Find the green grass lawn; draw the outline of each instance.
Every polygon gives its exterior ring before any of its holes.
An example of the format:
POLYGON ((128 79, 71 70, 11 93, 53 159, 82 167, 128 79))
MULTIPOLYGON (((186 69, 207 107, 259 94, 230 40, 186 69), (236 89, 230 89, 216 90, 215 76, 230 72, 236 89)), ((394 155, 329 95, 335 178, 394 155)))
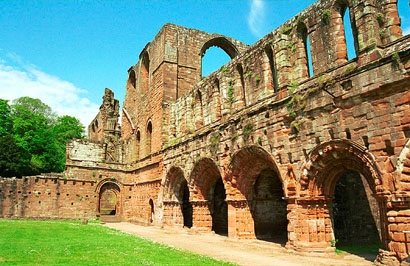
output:
POLYGON ((211 258, 191 253, 149 241, 112 229, 101 226, 98 222, 91 222, 87 225, 83 225, 78 221, 42 221, 20 220, 0 220, 0 265, 108 265, 234 265, 229 263, 218 261, 211 258))

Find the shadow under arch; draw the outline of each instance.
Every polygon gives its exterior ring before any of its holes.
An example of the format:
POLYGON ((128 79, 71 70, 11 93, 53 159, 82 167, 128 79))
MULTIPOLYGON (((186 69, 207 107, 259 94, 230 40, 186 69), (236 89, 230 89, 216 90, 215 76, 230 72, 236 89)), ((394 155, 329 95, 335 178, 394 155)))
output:
POLYGON ((164 212, 163 223, 170 225, 178 225, 185 226, 189 228, 192 227, 192 206, 189 200, 190 196, 190 192, 188 186, 187 180, 185 179, 183 170, 180 167, 172 166, 167 173, 162 185, 163 191, 163 196, 164 212))
POLYGON ((226 202, 226 193, 225 186, 218 167, 212 159, 208 158, 201 158, 195 165, 190 176, 190 187, 192 187, 191 203, 192 201, 195 216, 194 219, 194 225, 199 223, 199 227, 203 227, 208 230, 213 230, 216 234, 227 235, 228 233, 228 210, 226 202), (206 221, 203 223, 198 221, 206 221))
POLYGON ((267 151, 260 147, 251 145, 253 146, 247 146, 236 152, 233 156, 230 166, 230 183, 232 188, 229 192, 229 199, 242 199, 244 208, 246 214, 253 223, 253 228, 247 228, 252 231, 246 233, 253 235, 257 238, 279 243, 284 245, 287 239, 287 203, 284 199, 283 179, 281 177, 280 172, 273 158, 267 151))
POLYGON ((350 245, 376 243, 380 241, 383 246, 386 242, 386 227, 384 201, 376 195, 386 192, 382 183, 381 174, 371 153, 363 146, 347 139, 338 139, 323 143, 314 148, 308 155, 308 159, 303 168, 303 173, 300 178, 301 189, 300 196, 305 200, 300 204, 304 209, 316 203, 316 208, 306 220, 322 220, 329 226, 323 230, 317 229, 317 235, 310 238, 325 239, 337 245, 339 244, 350 245), (322 203, 318 203, 318 199, 323 199, 322 203))

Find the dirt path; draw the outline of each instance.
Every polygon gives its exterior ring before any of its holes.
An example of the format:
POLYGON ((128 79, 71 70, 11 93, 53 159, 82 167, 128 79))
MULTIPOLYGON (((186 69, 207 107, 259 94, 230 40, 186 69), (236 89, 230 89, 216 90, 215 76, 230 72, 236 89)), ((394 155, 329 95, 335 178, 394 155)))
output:
POLYGON ((334 253, 330 254, 301 254, 287 250, 278 244, 257 240, 242 240, 232 239, 211 233, 206 233, 196 234, 188 230, 162 229, 158 227, 150 226, 141 226, 129 223, 107 223, 106 226, 126 232, 137 235, 146 239, 165 244, 181 249, 188 250, 192 252, 209 256, 220 260, 232 262, 241 265, 285 265, 289 266, 306 265, 312 266, 345 265, 373 265, 372 261, 366 259, 352 254, 346 253, 338 254, 334 253))

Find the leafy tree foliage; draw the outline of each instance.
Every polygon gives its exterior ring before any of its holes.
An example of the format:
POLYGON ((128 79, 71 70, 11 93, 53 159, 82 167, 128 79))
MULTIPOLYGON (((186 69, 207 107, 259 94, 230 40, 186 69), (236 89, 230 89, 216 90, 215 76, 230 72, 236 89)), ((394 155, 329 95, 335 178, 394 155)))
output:
POLYGON ((10 106, 6 100, 0 100, 0 176, 8 177, 13 176, 32 175, 47 172, 63 172, 65 163, 65 151, 67 142, 71 139, 84 137, 84 128, 81 124, 78 119, 70 116, 63 116, 59 117, 51 108, 39 100, 28 97, 17 98, 10 106))

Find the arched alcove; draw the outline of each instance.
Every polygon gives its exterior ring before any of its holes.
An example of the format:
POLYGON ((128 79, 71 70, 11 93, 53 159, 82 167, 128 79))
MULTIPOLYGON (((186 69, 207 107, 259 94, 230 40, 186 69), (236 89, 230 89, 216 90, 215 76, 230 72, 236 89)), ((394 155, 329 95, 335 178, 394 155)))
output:
POLYGON ((226 192, 222 178, 218 168, 211 158, 201 158, 195 165, 190 177, 190 186, 192 186, 194 192, 191 196, 191 201, 193 204, 193 212, 194 216, 193 221, 193 225, 197 224, 201 224, 201 226, 208 230, 214 230, 216 234, 227 235, 228 231, 228 213, 227 206, 225 201, 226 197, 226 192))

